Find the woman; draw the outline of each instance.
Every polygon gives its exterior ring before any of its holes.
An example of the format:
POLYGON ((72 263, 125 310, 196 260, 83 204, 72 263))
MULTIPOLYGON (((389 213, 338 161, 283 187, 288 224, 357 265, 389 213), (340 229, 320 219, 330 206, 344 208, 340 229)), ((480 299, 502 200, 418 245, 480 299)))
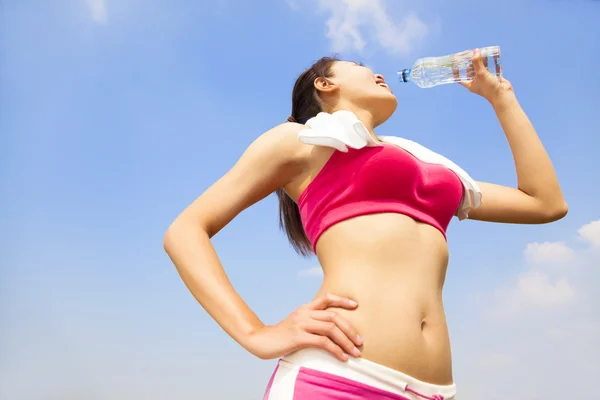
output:
POLYGON ((398 101, 381 76, 358 64, 329 58, 321 59, 299 77, 293 91, 292 116, 257 139, 230 170, 180 214, 167 231, 163 245, 191 293, 223 329, 242 346, 261 359, 281 358, 264 397, 269 400, 382 399, 451 399, 455 397, 449 338, 442 302, 442 291, 448 260, 445 230, 452 216, 492 222, 539 224, 558 220, 567 214, 567 207, 550 160, 531 123, 517 102, 510 82, 489 74, 478 51, 474 53, 472 79, 462 85, 489 101, 501 123, 514 157, 519 188, 470 181, 470 177, 449 162, 427 163, 426 149, 409 151, 375 136, 374 129, 391 117, 398 101), (303 256, 315 252, 324 271, 323 284, 312 302, 298 308, 278 324, 266 327, 231 286, 209 239, 243 210, 275 191, 279 197, 281 222, 294 248, 303 256), (359 145, 351 135, 362 135, 359 145))

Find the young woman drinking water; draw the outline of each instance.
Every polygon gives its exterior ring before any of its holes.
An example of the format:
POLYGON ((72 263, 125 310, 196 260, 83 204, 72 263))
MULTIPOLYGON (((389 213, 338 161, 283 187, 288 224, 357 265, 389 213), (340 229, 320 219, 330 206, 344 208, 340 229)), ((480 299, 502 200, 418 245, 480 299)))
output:
POLYGON ((503 223, 540 224, 558 220, 567 214, 567 207, 550 159, 527 116, 518 103, 510 83, 489 73, 477 51, 473 59, 472 80, 462 85, 487 100, 494 109, 514 156, 518 188, 474 181, 453 162, 413 142, 398 138, 377 136, 374 130, 393 115, 398 101, 381 76, 359 64, 323 57, 298 78, 292 94, 292 114, 288 121, 264 133, 249 146, 237 163, 178 216, 166 233, 164 246, 186 285, 201 305, 234 340, 260 359, 281 358, 264 394, 266 400, 454 399, 456 391, 452 374, 450 342, 441 295, 448 262, 446 229, 452 217, 503 223), (275 191, 279 197, 281 222, 294 248, 302 255, 316 254, 324 272, 322 286, 311 302, 301 306, 276 325, 264 325, 231 286, 210 239, 242 211, 275 191))

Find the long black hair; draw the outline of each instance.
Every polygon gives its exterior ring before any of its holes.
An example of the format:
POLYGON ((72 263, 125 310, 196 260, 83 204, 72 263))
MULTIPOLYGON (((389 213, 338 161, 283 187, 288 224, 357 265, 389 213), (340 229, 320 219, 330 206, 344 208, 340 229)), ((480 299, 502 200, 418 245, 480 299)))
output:
MULTIPOLYGON (((315 78, 329 78, 333 76, 333 64, 340 59, 333 57, 323 57, 317 61, 308 69, 301 74, 297 79, 294 86, 292 96, 292 110, 291 117, 287 120, 302 124, 306 123, 309 119, 316 116, 322 109, 319 99, 319 94, 314 85, 315 78)), ((297 205, 287 194, 282 188, 275 190, 279 200, 279 224, 281 229, 285 231, 292 246, 299 255, 308 256, 312 254, 312 249, 311 244, 303 228, 299 210, 297 205)))

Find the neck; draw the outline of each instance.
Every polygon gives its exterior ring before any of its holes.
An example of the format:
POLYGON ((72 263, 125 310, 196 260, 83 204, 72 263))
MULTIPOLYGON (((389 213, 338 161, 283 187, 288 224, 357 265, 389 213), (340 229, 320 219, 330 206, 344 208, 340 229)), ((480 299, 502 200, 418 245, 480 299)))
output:
POLYGON ((345 110, 353 112, 357 117, 365 126, 374 140, 379 141, 374 131, 375 124, 374 123, 374 117, 372 113, 362 108, 349 104, 339 104, 330 113, 341 110, 345 110))

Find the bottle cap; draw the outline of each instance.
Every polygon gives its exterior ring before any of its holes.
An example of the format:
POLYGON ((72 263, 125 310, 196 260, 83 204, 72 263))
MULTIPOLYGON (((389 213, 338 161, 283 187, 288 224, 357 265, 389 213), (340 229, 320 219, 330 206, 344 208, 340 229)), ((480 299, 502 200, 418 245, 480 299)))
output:
POLYGON ((398 71, 399 80, 402 82, 409 82, 410 80, 410 69, 404 69, 400 71, 398 71))

